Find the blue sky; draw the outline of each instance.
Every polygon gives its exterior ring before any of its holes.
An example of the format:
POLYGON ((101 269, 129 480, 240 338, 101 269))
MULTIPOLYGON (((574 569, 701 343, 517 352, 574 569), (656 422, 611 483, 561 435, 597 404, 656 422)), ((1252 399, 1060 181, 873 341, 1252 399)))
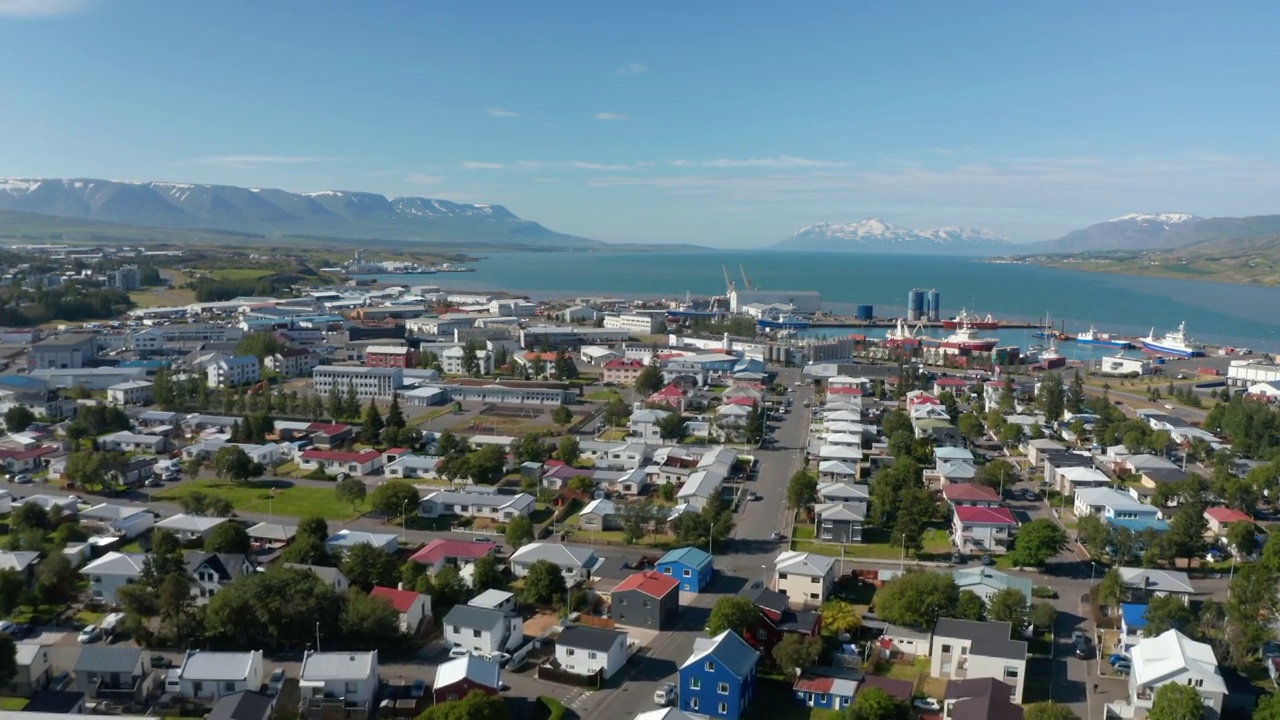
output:
POLYGON ((147 0, 0 0, 0 44, 7 58, 0 82, 0 175, 190 181, 309 190, 338 188, 499 204, 557 230, 618 242, 682 242, 743 247, 772 243, 811 223, 876 217, 908 227, 989 227, 1017 240, 1037 240, 1128 212, 1181 211, 1210 216, 1277 213, 1280 95, 1273 90, 1280 60, 1272 37, 1280 12, 1275 2, 882 3, 320 2, 313 0, 162 2, 147 0))

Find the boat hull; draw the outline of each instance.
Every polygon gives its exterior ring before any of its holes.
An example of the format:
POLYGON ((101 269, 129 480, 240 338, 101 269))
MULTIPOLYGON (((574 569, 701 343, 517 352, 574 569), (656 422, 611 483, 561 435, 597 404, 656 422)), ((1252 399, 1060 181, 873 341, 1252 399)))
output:
POLYGON ((1204 355, 1202 350, 1183 347, 1173 347, 1162 345, 1159 343, 1143 339, 1142 344, 1144 350, 1154 354, 1185 358, 1197 357, 1204 355))
POLYGON ((1125 349, 1131 348, 1132 344, 1128 341, 1122 340, 1085 339, 1077 337, 1077 342, 1084 345, 1092 345, 1106 347, 1111 347, 1125 349))
MULTIPOLYGON (((980 330, 996 330, 1000 328, 999 322, 978 322, 970 321, 966 326, 980 330)), ((960 325, 959 321, 955 320, 943 320, 942 327, 949 330, 957 329, 960 325)))
POLYGON ((792 330, 807 329, 810 327, 810 323, 806 321, 784 321, 758 320, 757 327, 761 329, 785 329, 792 330))

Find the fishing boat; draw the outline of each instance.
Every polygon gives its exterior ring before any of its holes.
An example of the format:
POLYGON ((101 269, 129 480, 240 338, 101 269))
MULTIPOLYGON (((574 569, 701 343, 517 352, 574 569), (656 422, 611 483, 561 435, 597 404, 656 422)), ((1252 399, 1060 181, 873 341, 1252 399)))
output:
POLYGON ((998 343, 1000 339, 992 337, 979 337, 977 328, 970 324, 965 323, 956 328, 954 333, 942 339, 938 343, 940 347, 953 349, 965 352, 971 351, 990 352, 998 343))
POLYGON ((1204 354, 1203 347, 1188 338, 1185 329, 1185 321, 1179 325, 1177 330, 1168 332, 1160 338, 1156 338, 1152 327, 1148 337, 1140 339, 1143 349, 1148 353, 1184 358, 1196 357, 1204 354))
POLYGON ((757 321, 757 328, 764 330, 795 330, 806 329, 810 327, 810 319, 792 314, 784 314, 771 318, 762 318, 757 321))
POLYGON ((989 314, 984 318, 980 318, 968 314, 963 308, 958 315, 952 319, 942 321, 943 329, 954 330, 966 324, 975 329, 984 330, 994 330, 999 328, 999 323, 989 314))
POLYGON ((908 326, 900 317, 896 323, 895 327, 886 332, 886 340, 899 342, 919 339, 917 332, 921 330, 920 325, 913 329, 908 326))
POLYGON ((1128 349, 1132 347, 1132 342, 1107 333, 1101 333, 1097 331, 1095 327, 1091 325, 1088 331, 1080 333, 1076 336, 1076 341, 1082 344, 1128 349))

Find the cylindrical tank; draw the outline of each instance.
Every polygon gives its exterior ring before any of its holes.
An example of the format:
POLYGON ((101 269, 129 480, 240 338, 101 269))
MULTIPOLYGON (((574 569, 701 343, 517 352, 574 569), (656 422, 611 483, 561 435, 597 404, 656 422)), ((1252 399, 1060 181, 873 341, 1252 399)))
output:
POLYGON ((874 318, 873 311, 873 305, 857 305, 855 316, 858 321, 870 321, 874 318))
POLYGON ((929 321, 936 322, 940 321, 940 292, 935 289, 929 291, 928 296, 928 309, 927 316, 929 321))
POLYGON ((925 319, 925 293, 920 289, 912 289, 909 293, 907 307, 907 322, 918 322, 925 319))

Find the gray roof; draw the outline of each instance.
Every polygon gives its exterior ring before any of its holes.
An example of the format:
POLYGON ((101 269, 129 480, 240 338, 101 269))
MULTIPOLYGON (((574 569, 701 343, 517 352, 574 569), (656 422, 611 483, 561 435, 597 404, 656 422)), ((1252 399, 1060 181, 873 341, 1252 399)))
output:
POLYGON ((0 569, 22 571, 39 560, 40 553, 33 551, 7 551, 5 552, 0 552, 0 569))
POLYGON ((466 605, 455 605, 444 618, 444 624, 451 625, 472 629, 490 630, 500 623, 504 615, 501 611, 466 605))
POLYGON ((293 525, 277 523, 259 522, 248 529, 250 537, 263 539, 287 541, 293 538, 296 534, 297 526, 293 525))
POLYGON ((530 564, 539 560, 548 560, 563 568, 568 567, 583 567, 595 557, 594 549, 577 546, 554 543, 540 543, 536 542, 525 545, 514 552, 510 557, 511 561, 524 564, 530 564))
POLYGON ((377 663, 377 652, 311 652, 304 657, 300 679, 313 681, 354 679, 367 677, 372 671, 376 673, 377 663))
POLYGON ((89 645, 82 647, 74 668, 76 673, 87 672, 105 673, 109 672, 130 674, 137 668, 142 657, 142 650, 138 648, 99 646, 101 645, 89 645))
POLYGON ((568 647, 605 652, 613 648, 619 638, 623 638, 624 646, 627 635, 623 632, 581 625, 571 625, 563 630, 556 640, 557 645, 568 647))
POLYGON ((1027 654, 1027 642, 1011 640, 1012 628, 1010 622, 981 622, 948 618, 939 618, 934 629, 933 637, 957 638, 970 640, 970 655, 978 655, 1008 659, 1025 659, 1027 654))
POLYGON ((746 677, 759 658, 759 653, 732 630, 727 630, 714 638, 696 638, 692 655, 680 667, 685 668, 706 658, 712 659, 720 663, 740 678, 746 677))
POLYGON ((285 563, 285 567, 307 571, 329 584, 333 584, 340 577, 345 577, 339 569, 333 567, 292 563, 285 563))
POLYGON ((844 520, 861 522, 865 520, 867 512, 867 504, 863 502, 836 502, 817 506, 814 510, 816 515, 822 520, 844 520))
POLYGON ((1179 571, 1172 571, 1146 568, 1120 567, 1118 571, 1126 585, 1133 588, 1140 588, 1150 590, 1154 592, 1191 594, 1195 592, 1187 573, 1179 571))
POLYGON ((220 697, 206 716, 206 720, 268 720, 272 715, 275 699, 258 692, 241 692, 230 695, 220 697))
POLYGON ((182 666, 181 674, 184 679, 221 681, 246 679, 249 675, 255 656, 254 652, 226 652, 192 651, 187 656, 182 666))

